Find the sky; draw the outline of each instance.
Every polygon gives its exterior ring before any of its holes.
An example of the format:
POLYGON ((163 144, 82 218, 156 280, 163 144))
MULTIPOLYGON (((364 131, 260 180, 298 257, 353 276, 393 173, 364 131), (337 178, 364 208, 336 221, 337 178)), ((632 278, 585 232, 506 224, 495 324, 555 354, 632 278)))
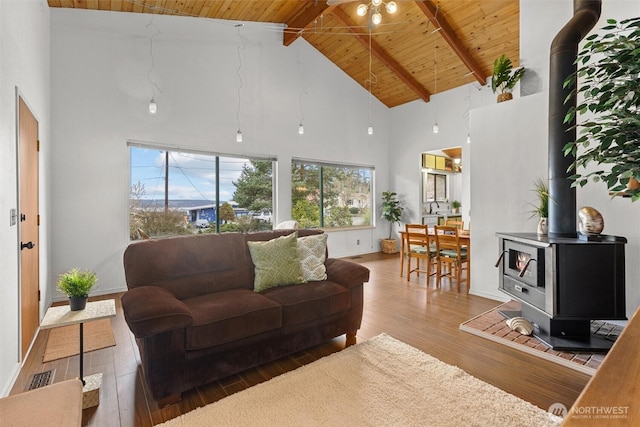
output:
MULTIPOLYGON (((215 156, 181 152, 169 151, 169 200, 191 200, 195 199, 215 201, 215 156)), ((131 186, 141 181, 145 190, 142 199, 164 199, 165 171, 165 151, 161 150, 131 146, 131 186)), ((220 202, 233 200, 233 195, 235 188, 232 182, 238 180, 244 164, 250 164, 248 159, 228 157, 220 157, 220 202)))

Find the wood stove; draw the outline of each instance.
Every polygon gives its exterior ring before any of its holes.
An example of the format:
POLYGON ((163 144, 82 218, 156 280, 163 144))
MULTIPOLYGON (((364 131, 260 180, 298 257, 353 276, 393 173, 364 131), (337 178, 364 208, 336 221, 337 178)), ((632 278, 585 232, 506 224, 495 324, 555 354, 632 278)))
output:
POLYGON ((500 267, 499 289, 522 304, 521 312, 503 312, 506 317, 523 316, 532 322, 535 336, 556 350, 578 350, 607 351, 613 343, 591 335, 590 320, 626 320, 625 297, 625 262, 624 247, 626 239, 614 236, 577 237, 573 238, 541 236, 534 233, 498 233, 500 254, 496 267, 500 267))

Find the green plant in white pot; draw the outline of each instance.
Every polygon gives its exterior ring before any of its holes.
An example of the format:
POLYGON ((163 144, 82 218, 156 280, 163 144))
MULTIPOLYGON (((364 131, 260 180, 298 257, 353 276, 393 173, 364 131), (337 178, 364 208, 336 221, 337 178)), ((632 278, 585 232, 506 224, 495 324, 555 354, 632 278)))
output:
POLYGON ((70 303, 70 310, 73 311, 81 310, 85 308, 89 292, 95 284, 97 280, 97 277, 95 273, 87 270, 81 272, 78 268, 74 268, 69 271, 60 275, 58 281, 57 286, 58 290, 67 295, 70 303))
POLYGON ((535 181, 533 190, 536 194, 537 198, 537 203, 530 203, 534 207, 529 218, 538 217, 539 221, 537 227, 537 233, 541 235, 546 235, 548 231, 548 217, 550 196, 547 181, 540 178, 535 181))
POLYGON ((576 120, 576 125, 580 130, 578 140, 568 143, 564 148, 565 155, 574 155, 577 161, 569 168, 575 173, 571 177, 574 181, 573 186, 585 186, 590 179, 595 182, 603 181, 614 195, 622 192, 631 196, 633 201, 640 200, 640 106, 640 16, 618 22, 612 19, 599 32, 586 37, 584 46, 577 56, 578 72, 565 79, 564 86, 574 88, 565 103, 574 95, 582 96, 582 101, 569 109, 564 121, 569 124, 579 115, 583 121, 576 120))
POLYGON ((386 253, 393 253, 397 252, 397 240, 392 238, 393 228, 393 223, 399 223, 402 215, 403 209, 400 202, 396 197, 397 193, 388 191, 384 191, 382 195, 381 219, 385 220, 390 222, 390 231, 388 239, 382 239, 382 251, 386 253))

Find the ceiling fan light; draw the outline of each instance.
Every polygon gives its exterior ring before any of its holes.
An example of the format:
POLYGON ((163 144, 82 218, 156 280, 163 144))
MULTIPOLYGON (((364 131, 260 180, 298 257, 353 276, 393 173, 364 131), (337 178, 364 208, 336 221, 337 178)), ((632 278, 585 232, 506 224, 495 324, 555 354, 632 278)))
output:
POLYGON ((386 3, 385 8, 386 6, 386 11, 390 14, 394 14, 397 10, 397 5, 395 1, 391 1, 391 2, 386 3))
POLYGON ((357 15, 360 16, 365 16, 367 12, 367 8, 368 9, 366 4, 360 4, 357 8, 357 15))
POLYGON ((371 19, 373 24, 376 25, 380 24, 382 19, 382 15, 378 12, 377 12, 373 14, 372 13, 371 19))
POLYGON ((372 4, 375 6, 380 6, 382 4, 382 0, 372 0, 372 4))

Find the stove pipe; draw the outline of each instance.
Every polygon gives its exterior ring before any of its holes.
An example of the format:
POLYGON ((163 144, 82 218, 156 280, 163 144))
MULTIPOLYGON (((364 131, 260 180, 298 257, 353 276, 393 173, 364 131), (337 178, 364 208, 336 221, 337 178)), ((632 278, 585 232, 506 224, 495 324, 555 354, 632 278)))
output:
POLYGON ((566 78, 577 71, 576 61, 579 43, 595 25, 600 17, 602 0, 574 0, 574 15, 564 27, 557 34, 552 42, 550 50, 549 97, 549 147, 548 151, 549 169, 549 192, 550 196, 548 226, 548 234, 552 237, 575 237, 577 228, 576 217, 576 189, 571 187, 572 181, 567 170, 576 160, 572 155, 564 156, 563 149, 566 144, 576 139, 576 129, 569 129, 574 126, 576 122, 575 118, 571 123, 563 123, 566 114, 571 106, 576 106, 576 95, 572 96, 565 105, 564 101, 572 89, 563 89, 563 84, 566 78))

